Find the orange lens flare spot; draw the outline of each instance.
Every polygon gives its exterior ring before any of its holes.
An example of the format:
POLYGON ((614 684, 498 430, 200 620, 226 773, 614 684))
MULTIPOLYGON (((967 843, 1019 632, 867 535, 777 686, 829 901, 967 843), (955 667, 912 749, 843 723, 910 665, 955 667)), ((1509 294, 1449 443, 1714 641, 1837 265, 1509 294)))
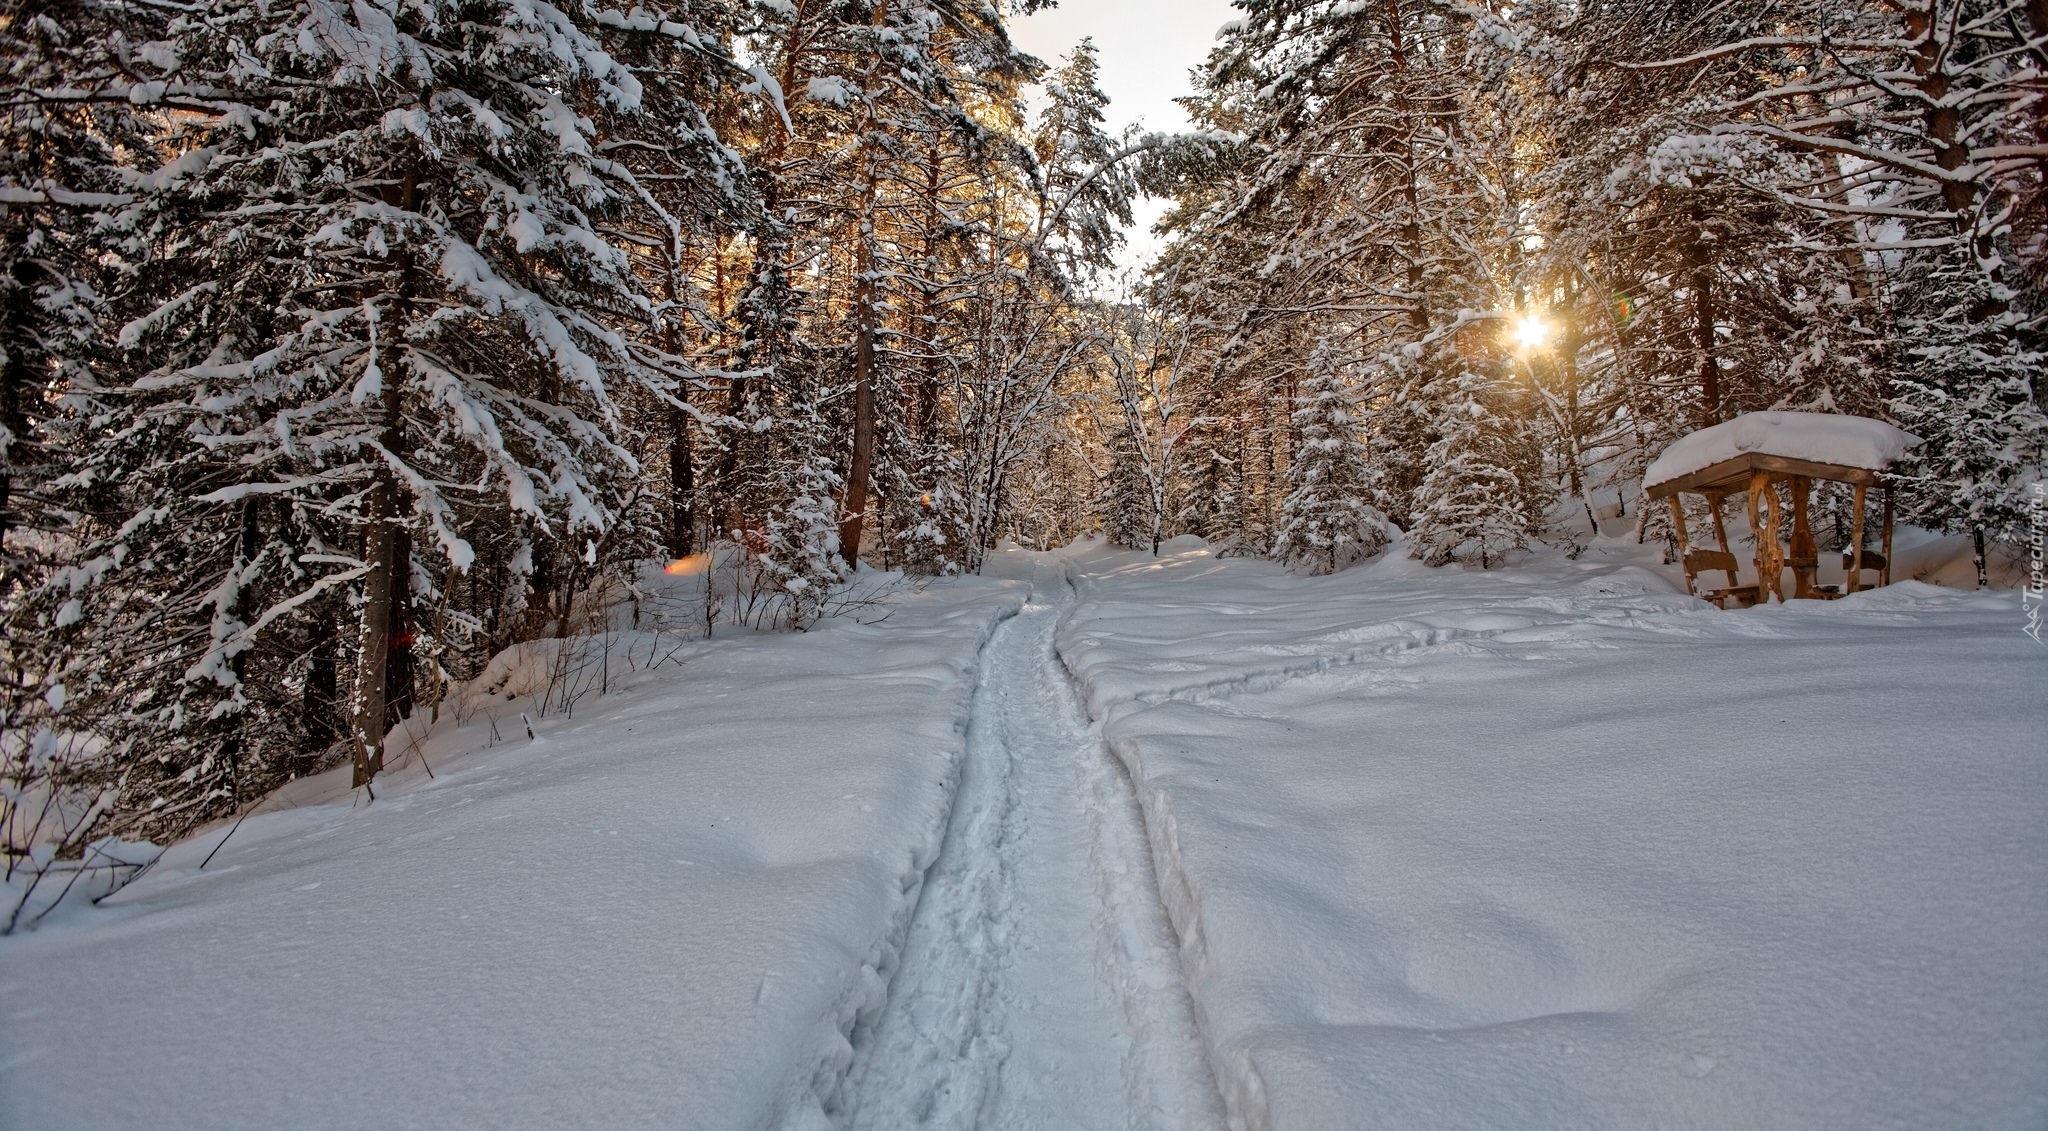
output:
POLYGON ((710 554, 696 554, 672 561, 664 567, 664 572, 671 576, 693 576, 703 573, 709 568, 710 554))

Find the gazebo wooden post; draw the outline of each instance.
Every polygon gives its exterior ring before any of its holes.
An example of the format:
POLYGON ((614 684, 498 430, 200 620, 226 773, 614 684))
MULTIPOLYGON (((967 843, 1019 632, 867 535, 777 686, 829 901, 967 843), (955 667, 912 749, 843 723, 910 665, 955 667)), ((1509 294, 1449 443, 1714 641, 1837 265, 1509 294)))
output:
POLYGON ((1689 596, 1697 596, 1694 572, 1690 561, 1689 544, 1686 521, 1680 495, 1674 492, 1668 498, 1672 516, 1675 537, 1689 596))
POLYGON ((1850 564, 1846 576, 1846 592, 1852 594, 1859 591, 1862 569, 1864 526, 1867 488, 1859 483, 1853 487, 1854 505, 1849 555, 1845 560, 1850 564))
POLYGON ((1766 546, 1768 533, 1763 520, 1761 492, 1768 479, 1762 472, 1756 472, 1751 475, 1747 494, 1748 516, 1754 544, 1753 564, 1757 574, 1757 600, 1759 604, 1768 602, 1770 591, 1770 583, 1766 572, 1767 560, 1766 546))
MULTIPOLYGON (((1725 528, 1722 511, 1725 495, 1720 492, 1708 492, 1706 496, 1712 516, 1713 525, 1720 551, 1727 555, 1731 564, 1734 559, 1725 528)), ((1732 589, 1739 585, 1738 573, 1733 567, 1726 571, 1728 587, 1732 589)))
POLYGON ((1808 598, 1816 595, 1818 558, 1817 545, 1810 529, 1809 508, 1813 480, 1804 476, 1794 476, 1789 479, 1789 490, 1792 502, 1793 522, 1790 536, 1789 559, 1795 578, 1794 595, 1799 598, 1808 598))
POLYGON ((1755 563, 1758 574, 1758 602, 1764 603, 1774 596, 1782 601, 1782 562, 1779 545, 1780 507, 1770 473, 1756 470, 1751 476, 1749 494, 1749 512, 1752 528, 1756 533, 1756 554, 1755 563))
POLYGON ((1770 589, 1772 596, 1781 604, 1786 601, 1783 582, 1783 573, 1786 566, 1786 556, 1784 542, 1784 506, 1776 490, 1777 480, 1767 479, 1764 490, 1766 507, 1766 523, 1769 534, 1766 545, 1769 556, 1771 584, 1770 589))
POLYGON ((1880 586, 1891 585, 1893 562, 1894 510, 1894 493, 1892 483, 1887 479, 1884 486, 1881 535, 1884 564, 1881 571, 1880 586))

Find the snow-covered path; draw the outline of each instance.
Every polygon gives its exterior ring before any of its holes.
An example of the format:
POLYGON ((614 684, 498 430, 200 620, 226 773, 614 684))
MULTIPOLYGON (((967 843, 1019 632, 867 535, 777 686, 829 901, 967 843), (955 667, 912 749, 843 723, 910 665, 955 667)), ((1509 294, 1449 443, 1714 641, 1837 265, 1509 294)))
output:
POLYGON ((962 777, 944 847, 928 875, 883 1015, 855 1035, 857 1056, 847 1101, 855 1131, 904 1131, 915 1128, 1075 1131, 1206 1131, 1223 1126, 1215 1088, 1204 1064, 1172 936, 1161 907, 1129 781, 1104 748, 1100 728, 1087 720, 1053 649, 1057 632, 1076 601, 1060 557, 1029 555, 1034 594, 1022 613, 1004 624, 984 652, 962 777))

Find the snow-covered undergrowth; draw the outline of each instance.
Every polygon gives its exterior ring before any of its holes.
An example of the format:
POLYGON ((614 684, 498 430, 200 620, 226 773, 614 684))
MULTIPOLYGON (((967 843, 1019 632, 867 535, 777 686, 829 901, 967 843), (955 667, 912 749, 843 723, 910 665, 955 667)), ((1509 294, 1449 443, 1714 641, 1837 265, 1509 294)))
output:
POLYGON ((146 876, 96 907, 61 909, 40 928, 0 942, 0 1125, 8 1128, 557 1127, 816 1128, 851 1059, 848 1033, 881 1008, 893 957, 942 836, 963 743, 978 654, 997 624, 1022 604, 1022 585, 965 579, 895 596, 865 615, 828 620, 806 634, 724 636, 623 665, 621 652, 650 652, 647 632, 578 644, 580 664, 595 646, 604 684, 561 705, 562 669, 530 646, 451 698, 438 726, 392 748, 399 762, 369 803, 335 774, 294 783, 236 827, 223 824, 171 848, 146 876))
MULTIPOLYGON (((693 656, 705 639, 769 631, 842 617, 876 620, 886 616, 889 597, 924 584, 899 572, 863 570, 800 609, 764 569, 757 554, 723 540, 710 550, 679 561, 645 561, 627 575, 604 575, 578 590, 567 614, 539 625, 545 635, 503 648, 471 678, 443 685, 425 674, 416 682, 415 707, 391 734, 390 763, 431 772, 429 752, 449 729, 476 731, 471 737, 493 747, 556 715, 567 717, 693 656)), ((119 789, 92 776, 103 744, 92 732, 43 733, 35 735, 0 733, 0 760, 14 759, 0 777, 0 935, 35 926, 59 908, 104 898, 140 874, 162 849, 156 844, 102 834, 118 808, 119 789)), ((331 795, 338 788, 332 775, 292 784, 243 806, 244 815, 331 795)), ((348 754, 339 745, 328 752, 331 766, 348 754)), ((433 671, 436 658, 427 652, 423 667, 433 671)))
POLYGON ((1955 592, 1912 581, 1839 601, 1722 612, 1675 591, 1674 574, 1632 544, 1599 540, 1575 562, 1550 555, 1500 570, 1427 569, 1395 555, 1331 578, 1296 578, 1260 561, 1218 560, 1194 544, 1171 545, 1161 558, 1106 553, 1081 564, 1084 597, 1058 647, 1135 782, 1212 1064, 1236 1127, 1251 1131, 1399 1128, 2039 1127, 2048 1124, 2048 705, 2048 654, 2024 634, 2018 594, 1955 592))

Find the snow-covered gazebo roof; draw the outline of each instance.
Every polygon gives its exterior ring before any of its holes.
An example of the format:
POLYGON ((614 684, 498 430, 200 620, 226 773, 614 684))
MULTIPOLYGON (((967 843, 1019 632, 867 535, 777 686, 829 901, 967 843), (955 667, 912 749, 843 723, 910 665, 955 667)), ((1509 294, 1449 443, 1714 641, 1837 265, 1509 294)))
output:
POLYGON ((1747 488, 1755 472, 1830 480, 1864 486, 1876 486, 1880 475, 1921 440, 1886 422, 1859 416, 1801 412, 1766 411, 1747 414, 1684 436, 1664 451, 1646 470, 1643 487, 1650 497, 1667 497, 1682 492, 1729 492, 1747 488))

